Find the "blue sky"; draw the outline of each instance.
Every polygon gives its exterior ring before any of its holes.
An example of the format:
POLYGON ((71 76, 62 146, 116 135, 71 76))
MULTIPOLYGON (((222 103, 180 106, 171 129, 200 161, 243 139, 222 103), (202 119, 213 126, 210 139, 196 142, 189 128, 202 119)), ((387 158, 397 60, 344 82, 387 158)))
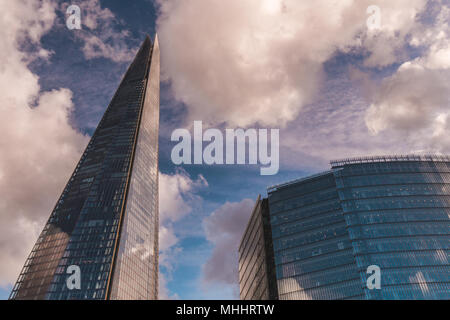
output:
MULTIPOLYGON (((66 179, 104 112, 136 50, 147 33, 153 38, 157 29, 161 46, 162 77, 160 115, 160 151, 161 193, 166 192, 160 204, 165 238, 161 254, 162 292, 164 298, 195 299, 237 298, 236 247, 252 205, 258 194, 266 195, 266 187, 328 169, 328 162, 333 159, 380 154, 424 152, 444 153, 450 151, 449 74, 449 1, 358 1, 332 5, 324 0, 314 3, 285 0, 243 1, 123 1, 117 0, 49 1, 47 8, 33 0, 36 7, 17 4, 8 8, 19 23, 5 28, 12 34, 11 51, 19 57, 13 61, 31 76, 19 81, 30 81, 30 101, 17 102, 40 111, 46 92, 55 97, 51 105, 66 102, 73 104, 65 109, 68 119, 45 124, 51 130, 48 136, 35 131, 35 141, 30 141, 30 148, 48 139, 52 132, 61 132, 61 137, 52 144, 55 150, 70 150, 50 158, 23 155, 30 167, 14 185, 25 194, 39 194, 40 200, 25 199, 26 205, 19 204, 14 193, 0 204, 4 219, 24 226, 27 237, 18 247, 8 251, 2 259, 15 262, 8 265, 0 282, 0 299, 7 299, 14 276, 19 270, 66 179), (280 171, 274 176, 261 176, 256 165, 173 165, 170 155, 175 143, 170 141, 171 132, 179 127, 191 130, 193 120, 202 120, 206 126, 217 128, 280 128, 280 171), (64 11, 68 4, 78 4, 82 11, 82 30, 67 30, 64 11), (34 177, 31 171, 45 161, 51 167, 64 161, 68 162, 54 169, 44 168, 38 184, 49 184, 48 188, 27 188, 27 177, 34 177), (372 30, 366 23, 368 16, 365 8, 374 3, 381 9, 381 24, 372 30), (7 220, 7 211, 18 212, 17 220, 7 220), (26 27, 38 35, 35 40, 26 27), (32 18, 33 13, 41 12, 41 16, 32 18), (38 213, 27 214, 30 207, 38 213), (45 28, 38 27, 41 19, 45 28)), ((3 190, 2 173, 15 167, 6 161, 0 163, 0 191, 3 190)), ((10 141, 19 141, 6 150, 16 150, 22 135, 9 135, 10 141)), ((40 119, 33 120, 17 127, 33 128, 40 119)))

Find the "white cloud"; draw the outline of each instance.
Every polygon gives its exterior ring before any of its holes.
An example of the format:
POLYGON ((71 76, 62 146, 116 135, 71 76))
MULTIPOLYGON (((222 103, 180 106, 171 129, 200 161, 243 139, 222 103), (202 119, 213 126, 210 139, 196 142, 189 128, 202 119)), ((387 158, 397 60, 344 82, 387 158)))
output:
POLYGON ((176 299, 177 295, 171 295, 167 287, 167 283, 170 279, 171 273, 176 265, 178 255, 183 249, 178 245, 179 240, 175 233, 173 224, 181 219, 191 212, 203 199, 195 193, 200 189, 208 185, 206 180, 201 174, 195 180, 191 179, 189 175, 186 171, 179 169, 173 174, 159 174, 159 212, 160 216, 159 239, 159 245, 160 253, 159 262, 160 266, 164 267, 166 272, 160 272, 160 299, 176 299))
POLYGON ((176 236, 172 226, 167 226, 161 225, 159 229, 159 247, 160 251, 164 252, 171 248, 178 243, 178 239, 179 240, 176 236))
POLYGON ((178 294, 174 293, 173 295, 167 288, 167 284, 168 280, 166 279, 166 275, 160 273, 158 280, 159 282, 159 290, 158 299, 161 300, 178 300, 179 298, 178 294))
POLYGON ((241 201, 233 203, 227 202, 224 204, 203 220, 203 224, 205 231, 206 239, 214 245, 213 252, 203 267, 203 279, 205 283, 210 285, 219 284, 231 285, 235 288, 234 292, 238 293, 238 247, 256 201, 249 199, 245 199, 241 201))
POLYGON ((407 140, 423 151, 441 153, 450 152, 450 29, 448 21, 450 20, 450 7, 442 6, 434 24, 431 28, 416 33, 411 41, 412 45, 426 47, 425 54, 413 60, 403 63, 393 75, 383 80, 375 95, 374 100, 366 114, 366 125, 374 135, 384 131, 389 131, 407 140))
POLYGON ((209 186, 206 180, 202 175, 198 176, 196 180, 192 180, 187 172, 181 169, 174 174, 160 174, 159 179, 160 193, 159 191, 160 215, 160 219, 161 223, 178 221, 192 210, 192 203, 202 200, 194 193, 200 188, 209 186))
POLYGON ((365 65, 371 67, 383 67, 388 66, 404 58, 405 52, 404 47, 407 43, 408 36, 412 31, 420 26, 417 19, 419 14, 426 8, 427 0, 413 0, 409 1, 373 1, 380 9, 381 24, 379 29, 370 30, 364 37, 364 46, 370 55, 365 61, 365 65))
POLYGON ((448 73, 427 68, 423 64, 418 61, 404 63, 393 76, 384 80, 377 94, 376 100, 371 106, 367 112, 366 120, 368 128, 375 134, 376 134, 390 127, 406 130, 419 130, 425 127, 429 127, 436 119, 438 113, 448 111, 448 94, 450 87, 450 78, 448 73))
POLYGON ((416 22, 410 26, 410 32, 402 39, 403 43, 409 41, 409 45, 417 47, 413 54, 423 53, 419 57, 406 59, 399 69, 390 76, 380 80, 380 75, 376 69, 360 71, 347 60, 349 71, 342 68, 325 79, 322 85, 319 96, 314 103, 304 107, 300 116, 280 131, 281 153, 280 157, 282 168, 306 169, 312 172, 329 169, 329 160, 366 155, 425 153, 450 153, 450 118, 449 114, 450 80, 448 46, 449 37, 448 26, 450 19, 449 8, 434 0, 434 10, 427 9, 426 14, 422 13, 424 22, 416 22))
POLYGON ((416 25, 416 15, 424 9, 426 0, 371 1, 361 0, 331 1, 327 0, 308 1, 288 0, 232 0, 160 1, 160 13, 158 21, 161 49, 164 54, 162 61, 162 74, 170 80, 175 98, 187 104, 189 111, 189 122, 200 119, 207 123, 217 123, 226 122, 231 125, 246 126, 256 123, 264 125, 282 126, 298 117, 303 106, 313 100, 322 76, 322 65, 338 50, 347 51, 354 50, 367 51, 369 55, 366 64, 375 67, 388 65, 399 60, 402 56, 401 50, 410 31, 416 25), (382 26, 377 32, 368 32, 366 24, 368 17, 366 10, 369 5, 377 5, 381 8, 382 26))
POLYGON ((5 286, 15 281, 18 274, 56 200, 81 154, 88 138, 72 128, 69 122, 69 116, 73 108, 71 90, 61 89, 42 92, 38 83, 38 76, 32 73, 28 67, 30 60, 48 56, 45 49, 40 46, 40 38, 54 25, 56 4, 51 0, 8 1, 0 0, 0 45, 2 49, 0 53, 0 174, 0 236, 0 286, 5 286), (33 52, 24 52, 20 50, 24 43, 33 43, 33 52))
MULTIPOLYGON (((83 42, 83 46, 82 50, 86 59, 90 59, 102 57, 109 59, 115 62, 128 62, 134 57, 135 51, 130 49, 126 41, 129 36, 129 32, 121 28, 121 23, 111 10, 107 8, 102 8, 99 0, 84 0, 78 4, 81 10, 81 17, 82 29, 70 31, 83 42)), ((60 8, 65 13, 70 3, 63 3, 60 8)))
POLYGON ((327 80, 321 91, 321 95, 314 105, 307 105, 302 112, 302 116, 288 124, 288 126, 280 131, 280 153, 281 167, 285 169, 306 171, 312 173, 324 170, 329 170, 329 160, 352 157, 397 153, 410 153, 410 146, 405 144, 396 137, 391 136, 388 132, 383 132, 375 136, 369 134, 365 121, 365 113, 368 106, 366 98, 362 95, 362 91, 367 91, 367 96, 372 96, 372 84, 363 85, 366 81, 370 83, 370 79, 364 79, 364 75, 357 75, 349 76, 346 70, 327 80))

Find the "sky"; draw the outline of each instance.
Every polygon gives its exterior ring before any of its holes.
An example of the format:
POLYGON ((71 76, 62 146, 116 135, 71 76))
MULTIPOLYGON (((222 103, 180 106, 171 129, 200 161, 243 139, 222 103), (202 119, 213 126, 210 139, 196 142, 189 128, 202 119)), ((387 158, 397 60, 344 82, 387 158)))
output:
POLYGON ((286 0, 94 0, 72 1, 42 0, 0 0, 0 195, 0 299, 6 299, 28 254, 137 50, 147 34, 153 39, 157 31, 161 51, 160 160, 160 297, 166 299, 238 299, 237 247, 258 195, 267 196, 267 187, 329 169, 330 160, 362 156, 421 153, 450 154, 450 0, 318 0, 314 1, 286 0), (176 142, 171 141, 171 133, 180 127, 192 131, 194 121, 202 121, 205 128, 279 129, 280 167, 277 175, 261 176, 259 165, 175 165, 170 156, 176 142), (80 6, 81 29, 70 29, 66 26, 68 5, 80 6))

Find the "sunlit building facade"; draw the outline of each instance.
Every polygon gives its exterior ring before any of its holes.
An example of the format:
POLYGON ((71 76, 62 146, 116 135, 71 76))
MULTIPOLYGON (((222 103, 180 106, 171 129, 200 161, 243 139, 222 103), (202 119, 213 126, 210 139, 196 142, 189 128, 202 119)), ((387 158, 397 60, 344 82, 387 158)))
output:
POLYGON ((275 300, 278 296, 275 275, 275 270, 270 222, 268 206, 268 200, 258 198, 254 208, 239 247, 239 274, 240 296, 241 300, 275 300))
POLYGON ((159 117, 159 47, 157 39, 153 42, 147 37, 127 71, 65 188, 29 256, 10 295, 10 299, 53 299, 57 300, 78 299, 100 300, 111 299, 158 299, 158 139, 159 117), (74 274, 79 270, 79 286, 68 285, 68 279, 74 274))
POLYGON ((316 299, 353 299, 362 297, 361 283, 354 257, 336 187, 334 176, 332 172, 327 172, 274 187, 268 189, 271 222, 279 296, 279 300, 316 299))
POLYGON ((450 299, 450 266, 449 262, 450 244, 450 157, 440 156, 402 156, 353 159, 332 162, 332 166, 341 204, 359 273, 365 299, 450 299), (369 265, 378 265, 381 270, 381 290, 369 290, 366 285, 367 269, 369 265))
POLYGON ((330 171, 268 188, 269 211, 279 300, 314 299, 450 299, 450 156, 389 156, 351 159, 340 161, 332 161, 330 171), (372 265, 380 268, 380 288, 370 288, 367 283, 373 273, 368 271, 372 265))

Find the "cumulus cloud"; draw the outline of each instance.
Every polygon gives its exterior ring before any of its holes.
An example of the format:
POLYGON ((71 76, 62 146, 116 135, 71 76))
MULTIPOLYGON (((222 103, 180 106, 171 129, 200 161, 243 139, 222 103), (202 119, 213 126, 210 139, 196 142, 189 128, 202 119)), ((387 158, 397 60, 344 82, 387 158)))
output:
POLYGON ((171 293, 167 288, 167 284, 168 280, 166 279, 166 275, 160 273, 158 278, 159 286, 158 299, 161 300, 178 300, 179 298, 178 294, 174 293, 171 293))
POLYGON ((15 281, 18 274, 57 198, 89 139, 71 127, 69 117, 73 108, 71 90, 61 89, 42 92, 38 83, 39 77, 31 72, 27 65, 32 59, 48 57, 48 53, 40 44, 40 39, 53 25, 56 15, 56 4, 51 0, 7 1, 1 0, 0 5, 0 41, 2 49, 0 53, 0 147, 2 151, 0 159, 0 249, 0 286, 5 286, 15 281), (27 44, 32 44, 33 52, 24 52, 21 48, 27 44))
POLYGON ((158 0, 160 12, 157 24, 161 47, 164 54, 162 65, 163 75, 170 81, 175 98, 185 103, 190 111, 188 121, 201 119, 206 123, 227 123, 231 125, 246 126, 257 123, 263 125, 282 126, 298 117, 303 106, 313 101, 322 78, 323 64, 334 55, 337 50, 367 52, 366 65, 373 67, 385 66, 395 62, 402 57, 402 48, 411 30, 415 27, 417 14, 425 8, 426 0, 374 1, 357 0, 339 1, 320 0, 314 1, 282 0, 231 0, 227 1, 215 0, 182 1, 174 0, 158 0), (368 17, 366 10, 369 5, 378 5, 381 9, 382 23, 377 31, 369 31, 366 24, 368 17))
MULTIPOLYGON (((380 72, 378 68, 360 68, 351 57, 345 58, 343 67, 336 65, 342 62, 332 62, 332 72, 324 79, 317 99, 303 108, 301 115, 280 132, 281 153, 280 158, 282 168, 300 168, 315 171, 329 169, 329 160, 365 155, 424 153, 450 153, 449 79, 448 28, 449 15, 448 6, 439 1, 430 1, 411 24, 407 23, 409 31, 402 39, 402 46, 409 47, 408 53, 414 56, 406 59, 398 57, 400 62, 380 72)), ((381 27, 386 23, 385 10, 382 5, 382 14, 381 27)), ((377 36, 380 32, 373 30, 372 36, 377 36)), ((368 65, 369 54, 364 64, 368 65)))
POLYGON ((167 287, 167 282, 170 281, 171 274, 176 264, 178 254, 182 251, 182 247, 178 246, 179 240, 175 233, 173 224, 192 212, 194 206, 198 205, 203 199, 196 194, 201 188, 208 186, 206 179, 200 174, 196 179, 192 179, 186 171, 179 169, 173 174, 159 174, 159 212, 160 216, 159 239, 159 247, 160 251, 159 264, 165 269, 165 273, 160 273, 160 299, 176 299, 177 295, 171 295, 167 287))
POLYGON ((365 65, 369 67, 383 67, 388 66, 405 58, 406 54, 404 48, 407 43, 410 33, 416 29, 421 27, 418 20, 419 16, 426 8, 427 0, 413 0, 411 1, 374 1, 373 5, 377 5, 380 10, 380 24, 379 28, 369 28, 363 38, 363 43, 364 49, 368 52, 369 56, 365 61, 365 65))
MULTIPOLYGON (((227 202, 224 204, 203 220, 203 224, 205 231, 206 239, 212 243, 214 247, 211 255, 203 267, 203 279, 206 284, 223 284, 237 286, 238 283, 238 248, 239 244, 255 203, 255 201, 250 199, 245 199, 241 201, 233 203, 227 202)), ((236 293, 238 289, 236 286, 236 293)))
POLYGON ((365 120, 368 128, 374 136, 384 131, 390 130, 399 135, 406 137, 424 151, 450 152, 450 53, 450 7, 442 5, 433 25, 429 28, 413 34, 411 45, 419 46, 426 49, 424 55, 403 63, 393 75, 383 80, 376 93, 373 102, 367 111, 365 120))
MULTIPOLYGON (((127 40, 130 35, 128 31, 122 28, 121 23, 117 18, 112 11, 107 8, 102 8, 99 0, 84 0, 77 4, 80 8, 81 12, 81 20, 82 28, 79 30, 72 30, 73 34, 83 43, 82 51, 87 59, 97 58, 101 57, 109 59, 115 62, 129 62, 134 56, 136 52, 128 47, 127 40)), ((67 7, 72 3, 63 3, 60 8, 68 18, 66 13, 67 7)))
POLYGON ((435 121, 437 117, 448 109, 448 92, 450 88, 450 78, 446 72, 433 70, 426 67, 418 61, 404 63, 393 76, 383 81, 380 89, 377 93, 377 101, 368 109, 366 120, 369 129, 375 134, 388 128, 393 127, 404 130, 418 130, 431 125, 435 121))
POLYGON ((281 132, 283 138, 280 142, 280 152, 281 168, 296 170, 300 168, 309 172, 315 172, 329 169, 329 160, 367 155, 375 155, 395 153, 408 153, 408 146, 399 145, 395 138, 390 136, 383 132, 376 136, 370 135, 366 126, 364 116, 367 109, 367 102, 360 96, 359 89, 348 79, 338 77, 330 81, 324 94, 316 104, 304 107, 303 116, 292 122, 281 132))
POLYGON ((178 169, 175 174, 165 174, 161 173, 159 177, 160 193, 160 218, 163 223, 167 221, 177 221, 191 211, 193 203, 202 199, 196 195, 194 192, 203 187, 207 187, 208 183, 202 174, 198 175, 197 179, 193 180, 185 170, 178 169))

